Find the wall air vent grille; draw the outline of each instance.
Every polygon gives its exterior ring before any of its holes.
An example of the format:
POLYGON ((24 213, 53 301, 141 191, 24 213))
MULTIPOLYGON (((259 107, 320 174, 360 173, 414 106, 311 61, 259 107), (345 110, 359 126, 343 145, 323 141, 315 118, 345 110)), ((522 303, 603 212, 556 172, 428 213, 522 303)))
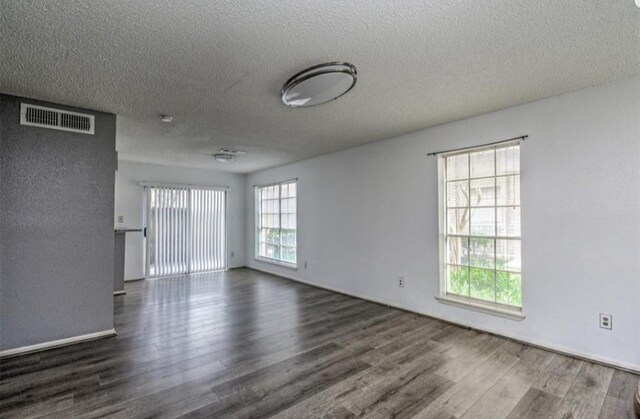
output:
POLYGON ((92 115, 78 113, 69 111, 50 108, 29 104, 21 103, 21 125, 33 126, 89 134, 94 135, 94 125, 95 117, 92 115))

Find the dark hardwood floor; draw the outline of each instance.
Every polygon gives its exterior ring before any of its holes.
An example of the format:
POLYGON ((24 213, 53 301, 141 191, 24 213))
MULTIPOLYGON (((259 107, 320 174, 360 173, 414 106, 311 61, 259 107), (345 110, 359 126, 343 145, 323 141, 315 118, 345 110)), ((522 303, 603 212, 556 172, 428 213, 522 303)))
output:
POLYGON ((127 295, 115 297, 115 324, 119 336, 0 361, 0 411, 2 417, 195 417, 263 417, 302 418, 311 417, 526 418, 631 418, 636 375, 519 344, 515 342, 246 269, 135 282, 126 284, 127 295))

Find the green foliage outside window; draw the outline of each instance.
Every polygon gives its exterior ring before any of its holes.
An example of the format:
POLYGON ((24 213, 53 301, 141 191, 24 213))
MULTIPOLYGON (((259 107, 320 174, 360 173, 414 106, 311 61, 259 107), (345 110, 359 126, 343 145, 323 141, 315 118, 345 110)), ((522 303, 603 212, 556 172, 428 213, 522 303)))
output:
POLYGON ((517 273, 476 268, 449 266, 448 278, 449 282, 448 292, 454 294, 493 302, 495 290, 495 299, 497 303, 518 306, 522 306, 521 283, 521 275, 517 273))

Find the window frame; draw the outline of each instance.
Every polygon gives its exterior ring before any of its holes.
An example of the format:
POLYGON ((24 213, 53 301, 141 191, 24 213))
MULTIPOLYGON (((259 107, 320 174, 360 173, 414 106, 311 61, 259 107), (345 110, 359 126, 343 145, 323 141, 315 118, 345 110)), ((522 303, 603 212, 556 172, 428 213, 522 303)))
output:
MULTIPOLYGON (((448 234, 447 217, 448 206, 447 201, 447 189, 446 158, 458 155, 469 155, 473 153, 516 146, 521 150, 521 139, 497 144, 482 146, 475 146, 437 155, 438 185, 439 237, 439 251, 440 283, 439 293, 435 298, 441 303, 497 316, 513 320, 523 320, 525 317, 523 313, 524 300, 520 307, 501 303, 489 301, 469 296, 464 296, 448 292, 447 269, 448 262, 447 243, 448 234)), ((509 175, 497 175, 494 168, 493 176, 484 176, 480 178, 491 178, 495 180, 499 177, 509 175)), ((520 154, 519 169, 517 175, 520 182, 522 173, 521 166, 521 156, 520 154)), ((497 203, 497 193, 495 193, 494 203, 491 208, 501 208, 497 203)), ((501 238, 495 230, 494 235, 485 237, 497 240, 501 238)), ((521 265, 520 269, 521 293, 523 286, 521 265)), ((469 171, 467 180, 475 180, 469 171)), ((470 238, 474 236, 469 229, 468 235, 462 235, 470 238)), ((517 238, 522 245, 522 231, 517 238)), ((493 272, 499 272, 496 268, 494 263, 493 272)), ((462 236, 457 233, 450 236, 462 236)), ((522 208, 521 199, 518 207, 522 208)), ((469 194, 469 201, 471 197, 471 188, 469 194)), ((468 209, 472 208, 468 201, 468 209)), ((522 219, 520 219, 520 229, 522 225, 522 219)), ((520 258, 522 262, 522 251, 520 258)), ((498 226, 496 222, 496 230, 498 226)))
POLYGON ((254 260, 261 262, 267 263, 290 269, 297 270, 299 242, 298 215, 299 210, 298 203, 299 187, 297 178, 282 181, 259 185, 254 185, 254 210, 255 214, 254 249, 254 260), (296 184, 296 194, 295 198, 296 206, 295 218, 296 230, 296 243, 295 247, 296 253, 296 263, 293 263, 260 255, 260 232, 262 225, 262 202, 261 197, 262 189, 274 186, 278 186, 279 190, 279 203, 278 208, 279 226, 279 230, 282 231, 282 209, 281 205, 282 197, 281 191, 282 185, 296 184))

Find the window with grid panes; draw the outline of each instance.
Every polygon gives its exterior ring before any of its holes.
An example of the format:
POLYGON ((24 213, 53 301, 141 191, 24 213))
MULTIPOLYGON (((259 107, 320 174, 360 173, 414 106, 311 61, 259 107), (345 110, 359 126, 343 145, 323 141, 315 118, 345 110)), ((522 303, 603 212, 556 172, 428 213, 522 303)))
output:
POLYGON ((296 266, 297 262, 297 182, 293 180, 271 185, 256 187, 257 223, 256 257, 259 259, 296 266))
POLYGON ((508 143, 497 146, 472 149, 443 155, 442 173, 444 181, 444 254, 445 277, 443 283, 446 295, 492 304, 506 308, 520 309, 522 305, 520 191, 520 143, 508 143))

